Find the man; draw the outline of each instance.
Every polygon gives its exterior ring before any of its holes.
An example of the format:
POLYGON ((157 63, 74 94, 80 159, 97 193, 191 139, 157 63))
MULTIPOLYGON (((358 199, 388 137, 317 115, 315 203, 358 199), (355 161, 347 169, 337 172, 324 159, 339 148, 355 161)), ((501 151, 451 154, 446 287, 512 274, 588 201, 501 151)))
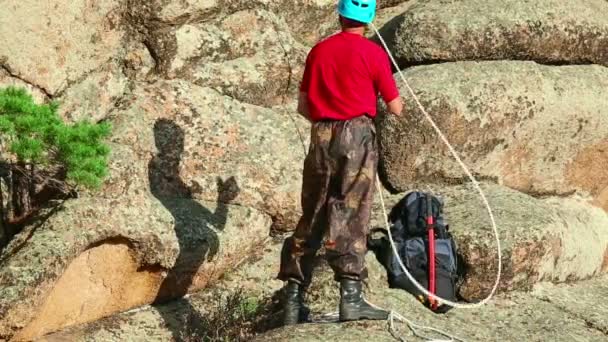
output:
POLYGON ((312 122, 310 149, 304 163, 302 195, 303 214, 293 235, 285 240, 281 256, 281 265, 278 278, 287 282, 285 287, 284 324, 294 324, 306 321, 309 311, 303 303, 303 293, 311 281, 314 257, 324 238, 327 259, 334 272, 336 281, 340 281, 340 321, 366 319, 385 319, 389 316, 386 311, 375 308, 365 301, 361 292, 361 281, 367 277, 365 264, 366 244, 378 159, 376 136, 373 120, 376 114, 377 97, 379 93, 392 113, 399 115, 402 110, 402 103, 391 70, 388 57, 384 50, 364 37, 365 28, 375 17, 376 0, 340 0, 338 9, 342 31, 317 44, 308 55, 304 75, 301 84, 298 111, 312 122))

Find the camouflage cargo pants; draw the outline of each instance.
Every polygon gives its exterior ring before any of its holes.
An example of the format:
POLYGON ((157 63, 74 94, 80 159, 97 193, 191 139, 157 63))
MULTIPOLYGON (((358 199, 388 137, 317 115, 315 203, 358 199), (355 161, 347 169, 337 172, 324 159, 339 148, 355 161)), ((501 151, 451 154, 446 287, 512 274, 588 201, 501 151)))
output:
POLYGON ((285 281, 291 279, 307 286, 311 281, 314 257, 324 239, 327 259, 334 272, 337 281, 341 278, 364 279, 367 275, 365 264, 366 245, 378 160, 376 136, 373 120, 365 115, 348 121, 326 121, 314 123, 311 132, 311 145, 304 164, 302 195, 301 201, 303 213, 293 235, 285 240, 281 254, 281 264, 278 278, 285 281))

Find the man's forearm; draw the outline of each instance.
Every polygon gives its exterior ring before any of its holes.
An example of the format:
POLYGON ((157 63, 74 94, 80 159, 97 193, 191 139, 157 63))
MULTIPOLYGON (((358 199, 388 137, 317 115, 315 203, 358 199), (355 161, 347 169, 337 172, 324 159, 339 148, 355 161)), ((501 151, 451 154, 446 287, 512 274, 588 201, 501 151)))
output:
POLYGON ((387 104, 388 110, 393 114, 398 116, 402 114, 403 108, 403 103, 401 99, 401 97, 398 97, 388 103, 387 104))

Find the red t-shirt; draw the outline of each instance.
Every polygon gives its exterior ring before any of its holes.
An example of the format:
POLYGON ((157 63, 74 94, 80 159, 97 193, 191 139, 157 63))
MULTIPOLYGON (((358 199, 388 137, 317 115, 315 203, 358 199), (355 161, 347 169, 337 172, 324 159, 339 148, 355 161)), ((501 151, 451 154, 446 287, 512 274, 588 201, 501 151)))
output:
POLYGON ((360 35, 352 33, 341 32, 322 41, 313 48, 308 55, 300 91, 307 94, 310 115, 310 119, 314 121, 325 119, 347 120, 356 117, 367 114, 372 117, 376 116, 377 96, 379 92, 385 102, 390 102, 399 96, 399 92, 392 74, 387 54, 381 47, 360 35))

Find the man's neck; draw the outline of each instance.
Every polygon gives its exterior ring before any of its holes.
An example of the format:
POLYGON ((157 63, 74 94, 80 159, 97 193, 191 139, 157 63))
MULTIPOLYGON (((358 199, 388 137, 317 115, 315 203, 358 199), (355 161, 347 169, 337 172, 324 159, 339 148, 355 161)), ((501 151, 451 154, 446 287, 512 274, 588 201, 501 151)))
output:
POLYGON ((355 28, 343 28, 342 31, 343 32, 347 33, 356 34, 363 36, 365 32, 365 27, 357 27, 355 28))

